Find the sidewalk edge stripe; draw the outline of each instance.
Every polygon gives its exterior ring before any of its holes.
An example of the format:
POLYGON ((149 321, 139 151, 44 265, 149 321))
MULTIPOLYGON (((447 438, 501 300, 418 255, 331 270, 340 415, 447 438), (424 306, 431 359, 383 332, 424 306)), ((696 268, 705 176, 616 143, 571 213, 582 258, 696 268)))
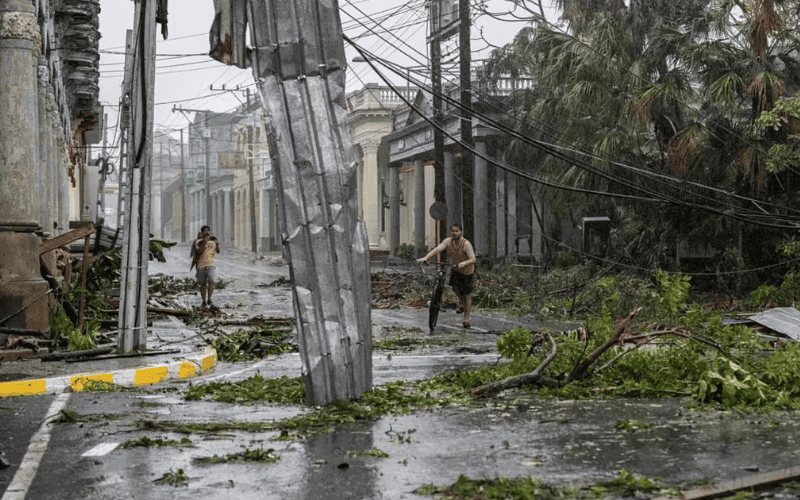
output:
POLYGON ((209 370, 216 365, 218 358, 216 351, 208 346, 203 349, 165 362, 139 367, 106 372, 78 373, 41 379, 20 380, 0 383, 0 397, 19 396, 62 393, 70 388, 74 391, 81 391, 87 380, 97 380, 125 386, 136 386, 149 385, 171 379, 184 379, 196 376, 209 370))

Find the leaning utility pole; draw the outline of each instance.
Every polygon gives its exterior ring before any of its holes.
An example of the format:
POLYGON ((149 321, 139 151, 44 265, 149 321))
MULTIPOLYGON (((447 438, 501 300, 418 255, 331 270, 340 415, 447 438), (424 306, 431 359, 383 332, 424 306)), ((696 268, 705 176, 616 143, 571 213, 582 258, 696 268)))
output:
POLYGON ((146 348, 146 327, 149 244, 150 226, 150 190, 152 175, 153 131, 156 41, 156 1, 136 0, 135 8, 134 53, 132 71, 126 80, 130 83, 130 99, 132 123, 130 129, 130 140, 125 224, 122 251, 118 346, 122 351, 142 350, 146 348))
POLYGON ((469 0, 459 0, 459 14, 460 94, 461 112, 460 137, 462 144, 461 166, 462 190, 463 224, 463 230, 475 243, 474 212, 474 157, 472 152, 473 142, 471 107, 471 75, 470 8, 469 0))
POLYGON ((288 2, 280 0, 220 0, 211 49, 212 56, 228 64, 249 65, 244 48, 245 37, 238 31, 246 12, 250 14, 253 68, 264 109, 271 146, 270 152, 278 159, 273 168, 279 202, 284 252, 290 267, 306 401, 313 405, 325 405, 337 399, 349 400, 357 397, 372 387, 372 363, 369 250, 365 226, 357 218, 357 172, 345 107, 345 56, 337 1, 299 0, 288 2))

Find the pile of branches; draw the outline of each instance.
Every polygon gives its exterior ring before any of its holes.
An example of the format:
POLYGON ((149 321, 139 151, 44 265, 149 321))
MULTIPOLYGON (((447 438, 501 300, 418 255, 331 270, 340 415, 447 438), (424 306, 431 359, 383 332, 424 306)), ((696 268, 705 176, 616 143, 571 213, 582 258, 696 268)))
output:
MULTIPOLYGON (((546 370, 558 354, 558 345, 553 335, 547 331, 540 331, 535 337, 528 351, 528 356, 532 355, 538 346, 549 345, 549 353, 533 371, 480 386, 469 391, 470 396, 479 400, 494 396, 507 389, 528 386, 559 388, 573 383, 585 381, 598 374, 635 349, 644 347, 662 337, 672 336, 703 343, 727 355, 719 344, 713 340, 693 332, 688 327, 678 326, 665 326, 654 323, 632 330, 632 326, 636 317, 643 308, 637 306, 623 319, 616 322, 616 328, 606 341, 577 363, 571 372, 552 378, 545 376, 546 370), (597 361, 611 347, 626 343, 632 344, 632 348, 623 351, 601 366, 596 367, 597 361)), ((579 335, 586 334, 579 329, 579 335)))
POLYGON ((422 298, 430 288, 426 286, 425 278, 417 272, 399 272, 390 274, 378 273, 372 275, 371 283, 372 287, 372 307, 379 309, 396 309, 402 307, 418 307, 417 303, 422 300, 422 307, 425 307, 425 298, 422 298))

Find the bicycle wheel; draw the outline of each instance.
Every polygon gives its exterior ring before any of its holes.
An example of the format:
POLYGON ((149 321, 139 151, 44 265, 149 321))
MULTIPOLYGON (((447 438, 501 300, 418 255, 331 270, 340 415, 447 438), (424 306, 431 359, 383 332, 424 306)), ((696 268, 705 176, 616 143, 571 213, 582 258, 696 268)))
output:
POLYGON ((431 297, 431 301, 429 309, 429 328, 431 333, 433 332, 437 322, 438 316, 440 310, 444 287, 442 283, 437 280, 434 286, 431 297))

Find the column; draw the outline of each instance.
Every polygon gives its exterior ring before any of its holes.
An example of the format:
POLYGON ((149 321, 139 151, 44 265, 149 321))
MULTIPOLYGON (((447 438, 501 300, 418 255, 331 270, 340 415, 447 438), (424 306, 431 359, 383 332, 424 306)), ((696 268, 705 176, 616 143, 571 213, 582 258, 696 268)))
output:
POLYGON ((380 227, 380 207, 383 202, 378 173, 378 153, 379 141, 374 140, 370 140, 361 143, 361 147, 363 154, 363 179, 361 189, 363 205, 361 207, 363 211, 362 219, 365 224, 367 232, 367 236, 370 247, 376 247, 379 241, 380 227))
POLYGON ((389 168, 390 204, 389 238, 389 248, 391 255, 395 256, 395 247, 400 243, 400 211, 401 209, 399 201, 400 182, 399 177, 399 168, 389 168))
MULTIPOLYGON (((38 186, 41 198, 39 212, 43 239, 48 239, 56 235, 53 224, 52 210, 56 205, 52 203, 51 196, 54 187, 49 167, 48 138, 52 130, 48 119, 47 106, 47 88, 49 77, 49 72, 46 59, 40 55, 38 59, 37 75, 38 79, 37 121, 38 131, 38 155, 37 172, 38 186)), ((55 252, 50 252, 42 256, 46 265, 53 273, 56 269, 56 259, 55 252)))
POLYGON ((517 198, 516 193, 517 175, 506 172, 506 179, 507 215, 507 247, 509 255, 515 255, 518 253, 516 245, 516 238, 517 232, 516 228, 517 222, 516 211, 517 213, 517 198))
POLYGON ((425 205, 425 177, 424 172, 425 166, 422 160, 415 161, 414 182, 414 242, 419 257, 425 256, 423 250, 425 243, 425 224, 427 213, 427 208, 425 205))
POLYGON ((193 242, 196 239, 199 228, 199 219, 198 196, 198 192, 193 192, 190 197, 191 199, 191 220, 190 235, 193 242))
POLYGON ((38 128, 38 99, 36 65, 38 61, 38 48, 41 44, 39 29, 32 2, 24 0, 0 0, 0 106, 0 210, 0 318, 10 317, 4 326, 40 330, 46 329, 49 316, 48 285, 41 277, 39 270, 38 246, 39 240, 35 233, 41 221, 40 198, 37 175, 39 133, 38 128))
MULTIPOLYGON (((437 244, 438 236, 436 232, 437 222, 430 216, 430 208, 433 204, 435 200, 434 186, 435 172, 434 164, 424 165, 424 175, 426 180, 425 184, 425 197, 424 208, 426 226, 425 233, 425 241, 432 247, 437 244)), ((446 218, 440 224, 447 224, 446 218)))
MULTIPOLYGON (((442 222, 449 226, 455 223, 462 224, 461 188, 454 170, 454 157, 452 152, 444 152, 444 158, 445 180, 445 200, 447 207, 447 218, 442 222)), ((449 235, 449 229, 444 233, 449 235)))
POLYGON ((49 73, 45 57, 39 56, 37 70, 37 97, 38 161, 36 165, 36 171, 40 196, 39 213, 39 219, 45 237, 50 237, 54 234, 50 211, 50 193, 52 184, 48 169, 47 141, 46 137, 49 131, 49 125, 47 121, 47 86, 49 73))
POLYGON ((503 257, 507 256, 506 249, 506 190, 505 183, 506 171, 496 167, 496 186, 495 184, 496 194, 495 225, 496 231, 496 242, 497 248, 496 253, 497 257, 503 257))
POLYGON ((529 255, 532 253, 531 248, 531 240, 534 225, 532 219, 531 200, 530 181, 521 177, 517 177, 516 185, 517 201, 517 209, 515 213, 517 218, 517 244, 518 250, 521 255, 529 255))
POLYGON ((259 249, 261 253, 265 253, 269 251, 269 235, 268 207, 270 202, 268 190, 264 188, 260 188, 259 202, 259 249))
POLYGON ((214 195, 213 205, 214 215, 213 219, 214 221, 214 226, 212 230, 214 235, 215 235, 221 243, 222 237, 223 224, 221 215, 222 211, 222 207, 221 192, 217 191, 214 195))
POLYGON ((233 212, 232 191, 229 189, 224 189, 224 207, 223 211, 224 217, 224 235, 226 246, 233 246, 233 227, 234 221, 233 212))
MULTIPOLYGON (((58 125, 55 116, 57 114, 54 93, 53 95, 52 86, 48 83, 46 91, 46 131, 45 135, 46 147, 46 157, 48 176, 50 180, 50 187, 48 204, 50 205, 50 226, 61 227, 60 210, 59 202, 60 198, 59 194, 61 178, 56 147, 56 139, 55 130, 58 125)), ((54 235, 61 234, 54 230, 54 235)))
POLYGON ((354 145, 354 154, 357 165, 356 169, 358 205, 358 219, 363 220, 364 210, 363 187, 364 165, 363 157, 364 153, 363 148, 359 145, 354 145))
POLYGON ((474 234, 467 238, 473 242, 476 254, 481 255, 488 255, 489 251, 489 244, 488 223, 489 217, 488 188, 488 169, 486 160, 479 155, 486 155, 486 142, 480 141, 475 144, 476 151, 480 154, 474 156, 473 191, 474 234))

